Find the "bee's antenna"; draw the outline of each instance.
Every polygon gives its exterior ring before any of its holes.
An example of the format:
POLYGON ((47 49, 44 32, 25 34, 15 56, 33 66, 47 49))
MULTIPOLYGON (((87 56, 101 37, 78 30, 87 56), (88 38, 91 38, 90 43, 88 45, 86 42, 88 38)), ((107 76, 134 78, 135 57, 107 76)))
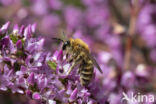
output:
POLYGON ((65 32, 63 30, 62 34, 65 36, 65 32))
POLYGON ((64 31, 62 32, 63 38, 64 39, 66 39, 66 35, 64 31))
POLYGON ((64 42, 62 39, 58 38, 51 38, 52 40, 56 40, 60 42, 61 42, 65 43, 64 42))

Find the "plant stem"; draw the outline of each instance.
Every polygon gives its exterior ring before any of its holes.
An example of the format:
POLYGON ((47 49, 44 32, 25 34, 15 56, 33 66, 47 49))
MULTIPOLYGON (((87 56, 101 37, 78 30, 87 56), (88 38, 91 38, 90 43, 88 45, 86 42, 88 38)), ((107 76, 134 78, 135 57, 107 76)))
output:
POLYGON ((131 8, 131 15, 129 24, 128 33, 127 32, 128 35, 126 40, 125 51, 124 68, 126 70, 130 69, 131 54, 132 48, 132 41, 133 37, 135 34, 136 22, 138 14, 140 9, 139 4, 139 0, 135 0, 135 2, 133 6, 131 8))

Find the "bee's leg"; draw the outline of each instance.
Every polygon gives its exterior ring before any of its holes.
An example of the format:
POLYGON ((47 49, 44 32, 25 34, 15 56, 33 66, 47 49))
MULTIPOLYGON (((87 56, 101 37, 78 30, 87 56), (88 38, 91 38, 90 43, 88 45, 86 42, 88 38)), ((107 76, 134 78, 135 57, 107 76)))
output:
POLYGON ((81 65, 78 70, 79 75, 81 72, 81 68, 82 70, 81 65))
MULTIPOLYGON (((82 62, 80 59, 81 59, 82 54, 79 54, 74 61, 71 66, 67 73, 67 75, 69 75, 73 68, 82 62)), ((72 59, 73 59, 73 58, 72 57, 72 59)))
POLYGON ((77 63, 73 62, 70 68, 67 73, 68 76, 72 70, 76 64, 77 63))
POLYGON ((71 63, 73 60, 73 58, 71 57, 67 59, 67 62, 71 63))
POLYGON ((67 52, 66 56, 67 60, 69 58, 69 54, 67 52))
POLYGON ((76 58, 76 54, 72 54, 74 55, 68 57, 67 62, 71 63, 73 60, 74 59, 76 58))

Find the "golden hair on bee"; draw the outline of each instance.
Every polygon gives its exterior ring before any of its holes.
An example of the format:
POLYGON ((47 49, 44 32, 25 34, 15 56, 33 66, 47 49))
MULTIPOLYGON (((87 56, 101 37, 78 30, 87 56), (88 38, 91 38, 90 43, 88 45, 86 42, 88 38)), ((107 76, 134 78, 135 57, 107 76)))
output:
POLYGON ((83 47, 84 48, 89 52, 89 49, 87 44, 82 40, 78 38, 76 39, 71 38, 69 39, 72 44, 76 46, 79 45, 83 47))

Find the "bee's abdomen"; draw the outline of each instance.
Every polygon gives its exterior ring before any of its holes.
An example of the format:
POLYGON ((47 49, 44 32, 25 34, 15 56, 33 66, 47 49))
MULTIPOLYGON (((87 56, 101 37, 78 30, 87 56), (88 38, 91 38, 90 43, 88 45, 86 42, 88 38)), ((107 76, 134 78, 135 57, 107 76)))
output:
POLYGON ((87 60, 89 61, 83 63, 80 68, 80 81, 81 85, 86 86, 89 84, 92 78, 93 74, 93 67, 94 69, 93 64, 91 60, 87 60))

